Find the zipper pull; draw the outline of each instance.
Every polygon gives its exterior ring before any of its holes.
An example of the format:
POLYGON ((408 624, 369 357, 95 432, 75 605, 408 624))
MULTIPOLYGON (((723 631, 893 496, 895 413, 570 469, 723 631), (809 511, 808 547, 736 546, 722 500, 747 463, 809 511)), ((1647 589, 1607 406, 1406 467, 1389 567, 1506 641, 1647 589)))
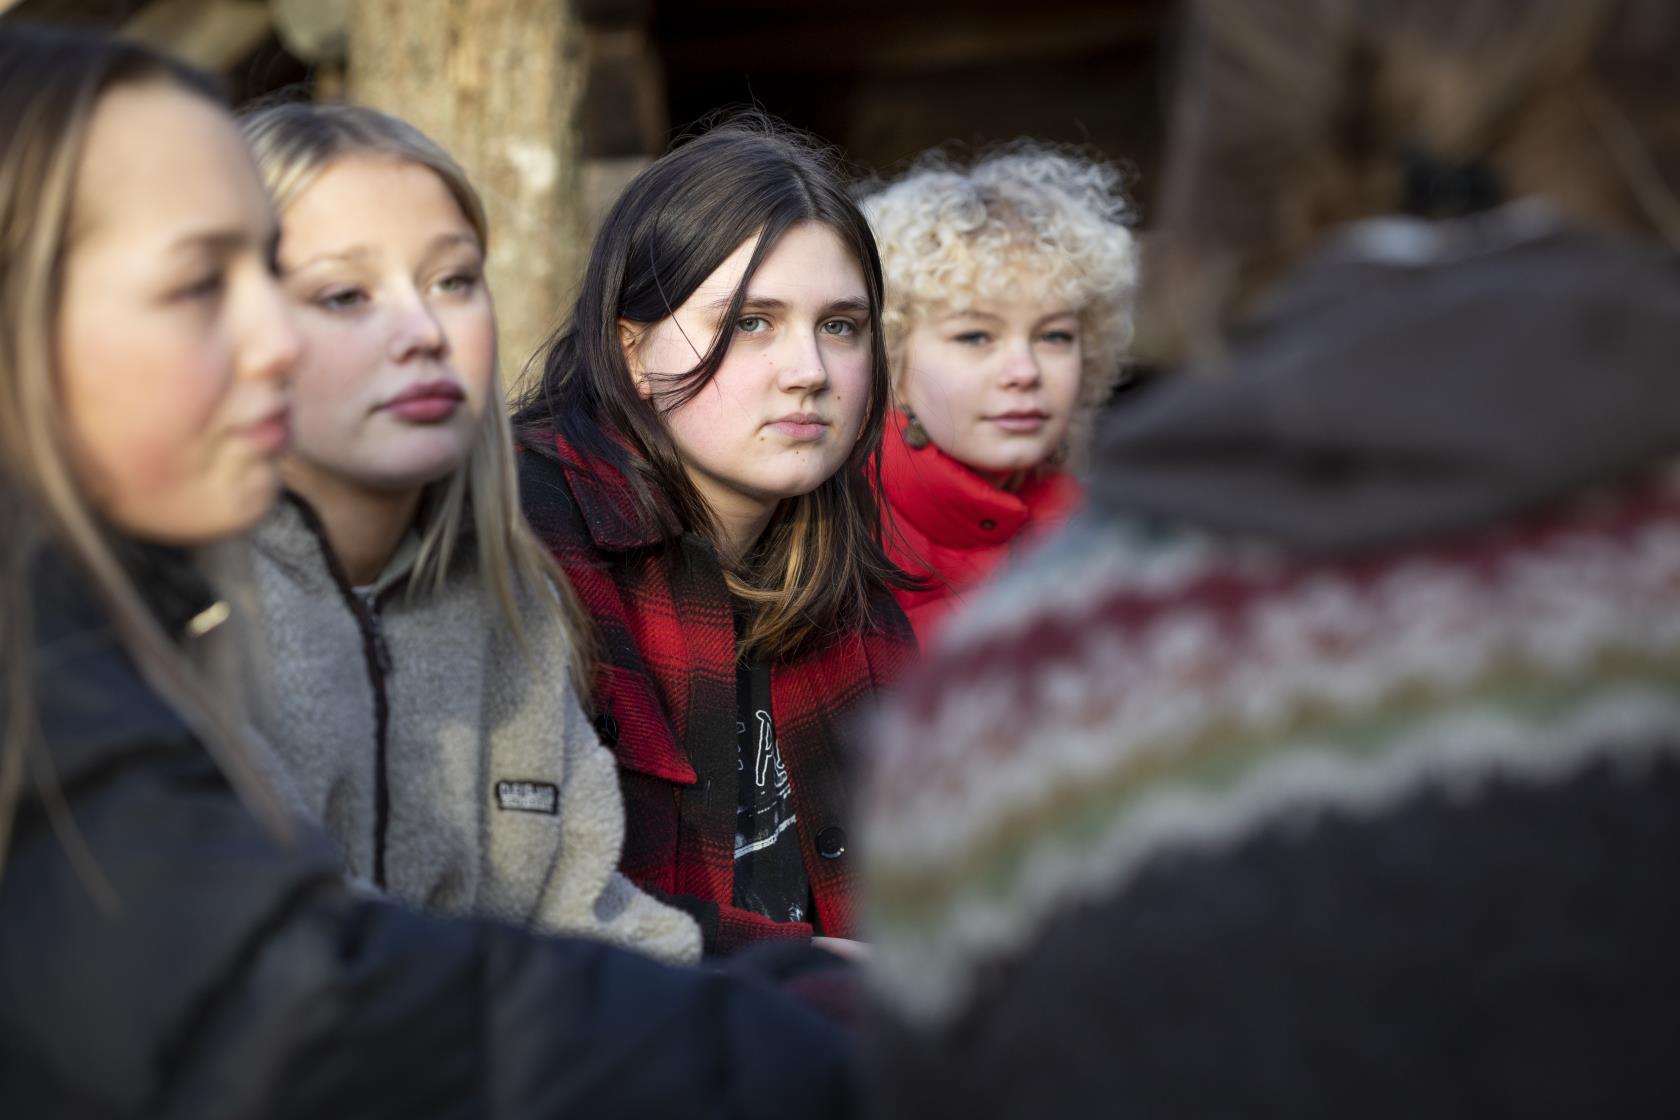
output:
POLYGON ((374 647, 375 665, 383 676, 388 676, 392 673, 394 665, 383 627, 381 615, 376 597, 370 594, 363 597, 363 602, 374 647))

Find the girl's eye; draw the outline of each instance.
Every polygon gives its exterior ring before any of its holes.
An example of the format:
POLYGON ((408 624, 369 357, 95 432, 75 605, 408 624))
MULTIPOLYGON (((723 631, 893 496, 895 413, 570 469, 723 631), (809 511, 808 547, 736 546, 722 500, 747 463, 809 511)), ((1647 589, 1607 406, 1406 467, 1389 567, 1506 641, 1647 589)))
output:
POLYGON ((953 337, 952 341, 965 345, 978 347, 991 342, 991 336, 983 331, 967 331, 953 337))
POLYGON ((737 320, 736 326, 738 331, 745 334, 752 334, 763 333, 769 326, 768 322, 763 316, 745 316, 737 320))
POLYGON ((342 311, 354 309, 366 302, 366 296, 361 290, 352 288, 330 290, 315 299, 317 306, 330 311, 342 311))
POLYGON ((191 300, 201 300, 210 299, 220 295, 225 285, 225 275, 220 269, 203 277, 180 290, 178 294, 180 298, 191 300))
POLYGON ((458 294, 468 292, 475 288, 479 281, 479 274, 470 270, 450 274, 437 281, 436 287, 441 291, 451 294, 458 294))
POLYGON ((834 319, 823 323, 819 329, 824 333, 833 337, 846 338, 856 333, 856 325, 849 320, 843 319, 834 319))
POLYGON ((1042 341, 1060 345, 1069 345, 1076 341, 1076 335, 1071 330, 1060 329, 1047 332, 1040 336, 1042 341))

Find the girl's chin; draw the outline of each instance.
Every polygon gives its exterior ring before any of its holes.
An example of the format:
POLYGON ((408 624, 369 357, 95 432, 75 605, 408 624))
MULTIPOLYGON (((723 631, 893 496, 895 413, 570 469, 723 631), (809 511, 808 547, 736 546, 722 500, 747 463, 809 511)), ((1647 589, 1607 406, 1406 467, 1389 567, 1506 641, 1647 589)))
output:
POLYGON ((1051 450, 1035 451, 1029 453, 1017 452, 1005 455, 996 454, 975 456, 973 460, 953 456, 973 470, 984 475, 1009 475, 1031 470, 1047 464, 1051 457, 1051 450))
POLYGON ((464 446, 431 449, 429 453, 394 458, 376 466, 370 473, 369 484, 380 488, 403 490, 429 485, 447 478, 465 467, 470 459, 472 448, 470 444, 464 446))

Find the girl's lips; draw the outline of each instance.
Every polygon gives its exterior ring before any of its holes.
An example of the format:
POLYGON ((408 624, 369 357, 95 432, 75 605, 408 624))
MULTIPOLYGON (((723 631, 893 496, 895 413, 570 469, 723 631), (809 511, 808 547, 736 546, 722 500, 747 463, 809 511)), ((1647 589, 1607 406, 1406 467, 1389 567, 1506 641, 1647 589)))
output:
POLYGON ((276 454, 285 449, 290 441, 290 424, 289 409, 282 407, 263 419, 238 429, 239 433, 250 441, 263 453, 276 454))
POLYGON ((1049 418, 1045 414, 1036 412, 1018 412, 998 415, 986 418, 991 422, 1009 433, 1028 434, 1035 433, 1043 427, 1049 418))
POLYGON ((424 424, 441 422, 451 418, 465 399, 464 391, 452 381, 439 380, 415 385, 381 406, 379 411, 386 411, 407 422, 424 424))
POLYGON ((828 429, 828 423, 817 414, 791 414, 770 423, 768 427, 785 437, 796 442, 814 442, 822 439, 828 429))

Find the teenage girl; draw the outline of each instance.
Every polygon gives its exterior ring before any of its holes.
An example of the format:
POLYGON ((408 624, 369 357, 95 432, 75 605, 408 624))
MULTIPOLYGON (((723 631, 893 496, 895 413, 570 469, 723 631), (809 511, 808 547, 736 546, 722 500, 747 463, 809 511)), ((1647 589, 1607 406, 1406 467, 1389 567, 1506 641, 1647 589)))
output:
POLYGON ((362 107, 285 104, 249 116, 243 128, 281 213, 279 268, 309 350, 293 375, 293 444, 280 465, 286 496, 255 534, 265 648, 261 729, 280 757, 286 785, 302 809, 336 837, 351 875, 419 906, 486 913, 542 929, 593 935, 680 961, 698 957, 698 931, 685 915, 646 896, 617 872, 624 816, 611 757, 600 745, 573 687, 589 628, 564 577, 531 535, 518 508, 511 438, 496 365, 495 318, 483 271, 488 231, 479 198, 457 164, 433 142, 402 121, 362 107))
POLYGON ((700 920, 708 951, 724 952, 764 937, 853 936, 851 825, 841 735, 861 707, 904 666, 914 642, 891 591, 906 582, 884 551, 870 468, 888 409, 887 367, 879 327, 883 285, 873 239, 824 152, 768 126, 721 126, 675 149, 633 180, 603 223, 569 324, 542 356, 542 375, 517 416, 525 448, 520 463, 524 509, 603 631, 595 698, 604 737, 618 756, 628 815, 624 870, 637 882, 679 902, 700 920))
POLYGON ((1129 213, 1116 168, 1042 146, 1018 143, 963 167, 932 154, 863 202, 880 246, 887 283, 885 330, 896 407, 882 451, 883 494, 898 534, 889 537, 895 560, 924 581, 897 596, 924 645, 965 592, 989 577, 1018 547, 1060 525, 1079 502, 1079 488, 1067 467, 1072 443, 1081 442, 1119 378, 1132 326, 1131 305, 1137 267, 1129 213))

